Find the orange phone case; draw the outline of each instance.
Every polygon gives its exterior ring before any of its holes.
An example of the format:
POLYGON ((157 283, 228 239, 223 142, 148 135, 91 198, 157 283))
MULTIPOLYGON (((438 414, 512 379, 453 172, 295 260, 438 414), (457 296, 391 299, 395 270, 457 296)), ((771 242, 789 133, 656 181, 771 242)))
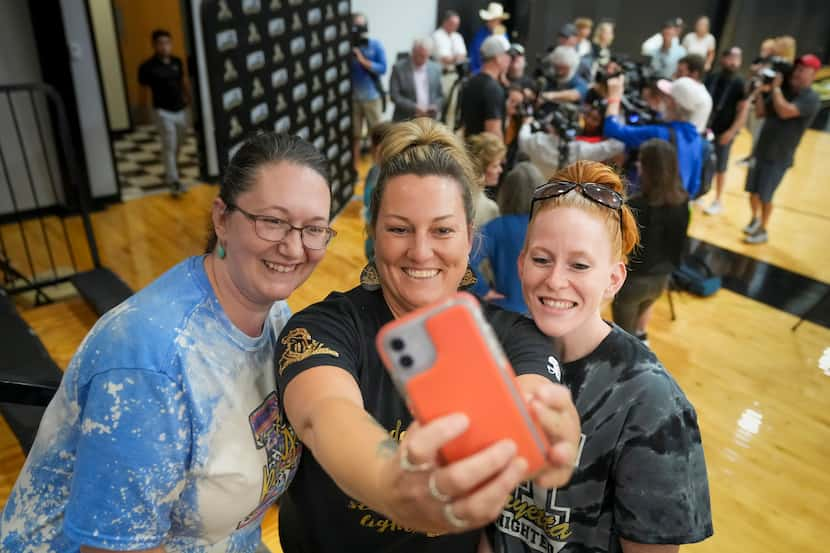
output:
MULTIPOLYGON (((472 295, 461 292, 448 301, 422 308, 384 326, 376 338, 380 355, 402 395, 406 398, 414 417, 423 424, 443 415, 461 412, 469 416, 470 426, 466 432, 443 447, 441 453, 445 463, 465 458, 503 439, 512 439, 518 446, 518 455, 528 460, 530 474, 544 466, 548 442, 532 416, 516 383, 515 374, 491 328, 484 318, 477 300, 472 295), (394 360, 402 354, 392 347, 392 341, 421 332, 421 326, 434 350, 434 356, 418 374, 410 374, 394 360)), ((429 351, 420 354, 431 358, 429 351)))

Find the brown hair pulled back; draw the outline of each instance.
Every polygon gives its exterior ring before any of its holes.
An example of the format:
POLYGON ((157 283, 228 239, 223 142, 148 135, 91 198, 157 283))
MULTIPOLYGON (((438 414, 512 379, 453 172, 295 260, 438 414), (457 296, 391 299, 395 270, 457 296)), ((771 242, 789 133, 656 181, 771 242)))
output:
POLYGON ((373 192, 370 207, 370 224, 369 233, 372 237, 377 223, 380 206, 388 180, 394 177, 409 174, 421 176, 442 176, 450 178, 458 183, 468 225, 472 224, 474 219, 473 192, 480 178, 461 140, 445 126, 429 118, 419 118, 408 121, 394 124, 386 134, 380 147, 380 171, 377 184, 373 192))

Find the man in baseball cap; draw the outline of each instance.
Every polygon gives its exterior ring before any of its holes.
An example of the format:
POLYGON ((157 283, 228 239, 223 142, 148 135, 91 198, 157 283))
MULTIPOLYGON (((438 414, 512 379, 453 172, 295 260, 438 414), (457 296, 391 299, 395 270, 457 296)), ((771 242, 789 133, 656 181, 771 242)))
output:
POLYGON ((485 39, 480 48, 480 54, 483 64, 479 73, 470 79, 463 89, 460 101, 462 121, 466 137, 486 131, 502 137, 505 107, 505 92, 500 80, 510 64, 509 52, 511 45, 503 35, 492 35, 485 39))
POLYGON ((644 125, 638 126, 622 124, 618 119, 624 88, 624 79, 621 75, 607 80, 608 91, 606 115, 603 131, 606 138, 614 138, 624 143, 628 149, 638 148, 645 141, 654 138, 660 138, 673 144, 677 150, 678 167, 682 183, 691 198, 695 198, 700 188, 703 153, 702 139, 691 119, 695 109, 703 103, 708 93, 701 84, 685 76, 672 82, 662 80, 658 86, 662 94, 665 105, 664 121, 668 124, 644 125))
POLYGON ((744 241, 749 244, 762 244, 768 241, 767 227, 772 211, 772 197, 787 171, 793 164, 796 150, 804 133, 820 109, 820 98, 812 88, 816 72, 822 66, 820 61, 814 54, 806 54, 798 58, 788 79, 778 72, 772 83, 764 84, 753 92, 756 114, 765 121, 753 150, 753 164, 747 174, 745 189, 750 195, 751 221, 742 231, 746 234, 744 241))
POLYGON ((711 96, 705 86, 694 78, 688 77, 682 77, 672 81, 662 79, 657 82, 657 88, 665 95, 671 97, 678 106, 689 112, 689 119, 695 126, 699 133, 705 132, 712 106, 711 96))

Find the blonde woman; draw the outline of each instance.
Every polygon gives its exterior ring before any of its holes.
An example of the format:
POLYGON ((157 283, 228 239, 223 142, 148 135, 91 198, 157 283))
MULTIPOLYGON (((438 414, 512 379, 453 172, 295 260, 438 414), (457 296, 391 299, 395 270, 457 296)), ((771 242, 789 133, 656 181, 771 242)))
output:
POLYGON ((505 158, 506 148, 501 139, 492 133, 485 132, 468 137, 468 147, 470 155, 479 175, 481 175, 479 190, 474 194, 475 210, 476 214, 474 222, 478 229, 499 215, 499 209, 497 203, 486 195, 486 188, 494 188, 498 186, 500 176, 503 170, 502 164, 505 158))

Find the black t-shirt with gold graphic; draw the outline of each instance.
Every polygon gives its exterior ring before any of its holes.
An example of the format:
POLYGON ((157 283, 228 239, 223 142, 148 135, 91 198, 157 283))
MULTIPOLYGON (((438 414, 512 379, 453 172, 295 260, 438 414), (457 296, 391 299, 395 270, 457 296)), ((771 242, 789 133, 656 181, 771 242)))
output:
MULTIPOLYGON (((324 300, 294 315, 283 330, 276 353, 278 388, 284 390, 292 379, 304 370, 323 365, 340 367, 354 377, 362 393, 366 410, 398 440, 412 421, 411 415, 379 358, 374 339, 382 326, 394 319, 380 291, 368 291, 358 286, 347 293, 332 293, 324 300)), ((478 531, 460 535, 431 537, 402 528, 343 493, 318 463, 308 449, 304 448, 299 470, 281 504, 279 525, 282 545, 286 553, 322 553, 352 551, 364 553, 385 552, 475 552, 480 536, 478 531)), ((484 313, 517 374, 540 374, 552 380, 558 380, 558 367, 550 340, 539 331, 529 319, 493 306, 484 306, 484 313)))
POLYGON ((560 489, 539 489, 529 482, 517 489, 496 524, 497 532, 490 532, 496 553, 621 553, 620 538, 643 544, 681 544, 701 541, 713 533, 707 475, 696 412, 677 384, 650 350, 637 339, 614 324, 611 332, 592 353, 582 359, 562 364, 562 381, 571 391, 581 420, 582 432, 577 467, 570 482, 560 489))

